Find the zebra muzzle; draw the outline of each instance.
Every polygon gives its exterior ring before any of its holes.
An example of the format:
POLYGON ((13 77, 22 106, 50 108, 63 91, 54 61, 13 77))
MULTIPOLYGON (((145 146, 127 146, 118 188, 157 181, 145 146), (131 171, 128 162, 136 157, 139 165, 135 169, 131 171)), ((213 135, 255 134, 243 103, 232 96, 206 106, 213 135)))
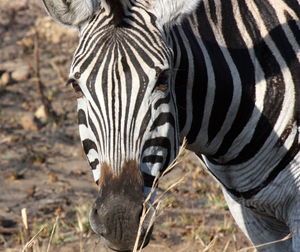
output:
POLYGON ((112 196, 102 202, 98 200, 95 202, 90 213, 90 224, 95 233, 99 235, 106 246, 117 251, 131 251, 135 246, 138 248, 146 246, 149 242, 152 231, 153 218, 155 211, 152 205, 148 202, 143 204, 141 201, 137 202, 133 202, 123 196, 112 196))

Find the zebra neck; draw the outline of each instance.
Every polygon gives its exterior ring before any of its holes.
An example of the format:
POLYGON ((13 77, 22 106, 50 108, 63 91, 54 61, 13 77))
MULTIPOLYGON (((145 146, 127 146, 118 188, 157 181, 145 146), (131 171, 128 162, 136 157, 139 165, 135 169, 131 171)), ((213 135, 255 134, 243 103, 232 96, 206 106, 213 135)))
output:
POLYGON ((289 160, 299 151, 299 119, 296 114, 299 107, 296 97, 299 93, 299 58, 299 33, 295 27, 295 20, 300 20, 296 13, 282 1, 278 1, 277 9, 273 8, 272 0, 258 2, 252 2, 234 0, 228 1, 208 1, 204 0, 200 5, 196 12, 184 21, 182 25, 173 27, 169 35, 175 58, 174 68, 177 72, 175 83, 175 87, 181 136, 187 138, 188 148, 197 153, 206 155, 208 159, 207 163, 219 179, 229 188, 235 188, 241 191, 246 191, 262 184, 271 174, 276 173, 285 167, 287 163, 281 160, 289 160), (232 180, 231 174, 239 175, 246 174, 248 179, 238 180, 232 180))

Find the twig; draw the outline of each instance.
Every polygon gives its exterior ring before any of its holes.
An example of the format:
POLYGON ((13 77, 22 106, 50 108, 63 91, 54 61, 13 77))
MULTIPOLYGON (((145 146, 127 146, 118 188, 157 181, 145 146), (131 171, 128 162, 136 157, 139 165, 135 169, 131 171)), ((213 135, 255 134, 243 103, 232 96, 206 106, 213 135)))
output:
POLYGON ((55 231, 58 223, 59 217, 60 216, 57 216, 54 224, 52 229, 49 241, 46 252, 49 252, 50 250, 51 244, 54 234, 55 231))
POLYGON ((206 247, 203 251, 204 252, 206 252, 214 246, 216 241, 218 238, 218 236, 215 236, 213 239, 206 247))
POLYGON ((58 68, 57 61, 62 59, 60 57, 56 57, 54 58, 51 60, 50 59, 50 63, 52 67, 56 72, 60 82, 63 83, 65 83, 66 82, 64 78, 62 73, 61 72, 59 66, 58 68))
POLYGON ((53 109, 50 101, 45 94, 44 90, 44 86, 41 80, 40 73, 40 66, 39 47, 39 37, 37 29, 35 32, 34 45, 34 55, 35 75, 35 79, 38 85, 38 90, 41 101, 45 109, 46 116, 56 122, 57 120, 57 115, 53 109))
POLYGON ((232 240, 228 240, 223 250, 223 252, 226 252, 228 248, 231 241, 232 240))
POLYGON ((288 235, 281 239, 265 243, 253 246, 248 247, 238 250, 238 252, 245 252, 249 250, 250 249, 255 249, 263 247, 269 245, 285 241, 290 239, 294 236, 292 235, 294 234, 290 233, 288 235))
MULTIPOLYGON (((23 233, 24 235, 24 240, 26 241, 29 237, 29 230, 28 221, 27 214, 27 210, 26 208, 22 208, 21 211, 21 215, 22 221, 24 228, 23 227, 24 233, 23 233)), ((31 251, 33 251, 31 247, 31 246, 27 248, 31 251)))
POLYGON ((46 226, 42 226, 40 230, 39 230, 37 234, 36 234, 31 238, 29 242, 26 243, 22 250, 22 252, 24 252, 28 249, 32 247, 33 244, 36 239, 44 229, 45 227, 46 226))
POLYGON ((166 169, 162 174, 158 174, 155 178, 152 185, 150 193, 149 193, 144 202, 142 215, 140 219, 140 222, 138 230, 136 237, 135 243, 133 248, 133 252, 137 252, 142 250, 143 246, 153 224, 155 219, 156 219, 156 214, 159 209, 160 208, 163 196, 174 187, 180 183, 184 180, 186 176, 183 176, 185 177, 179 179, 170 185, 162 194, 159 198, 155 200, 153 204, 151 204, 152 208, 147 208, 147 204, 149 203, 154 192, 158 184, 158 180, 160 176, 163 176, 170 171, 179 163, 178 158, 180 157, 184 150, 186 143, 185 139, 182 145, 180 148, 177 156, 173 161, 166 169), (141 235, 141 233, 144 222, 148 216, 148 215, 151 210, 152 210, 151 215, 150 221, 149 221, 147 229, 141 245, 139 250, 138 248, 141 235))
MULTIPOLYGON (((205 215, 212 214, 212 210, 200 208, 199 209, 193 208, 165 208, 164 211, 168 213, 177 214, 181 214, 198 215, 205 215)), ((221 209, 222 210, 218 210, 218 214, 223 213, 227 213, 226 211, 221 209)))
POLYGON ((94 243, 94 245, 92 251, 92 252, 96 252, 97 247, 100 241, 101 240, 96 240, 94 243))

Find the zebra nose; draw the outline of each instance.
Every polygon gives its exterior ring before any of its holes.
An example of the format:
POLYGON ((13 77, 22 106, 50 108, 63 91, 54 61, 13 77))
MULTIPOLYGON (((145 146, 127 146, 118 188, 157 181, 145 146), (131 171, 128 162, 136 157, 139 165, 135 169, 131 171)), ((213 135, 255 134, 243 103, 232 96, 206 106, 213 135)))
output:
POLYGON ((90 217, 97 226, 97 233, 104 237, 108 234, 108 230, 106 226, 111 226, 112 227, 114 223, 118 224, 119 228, 125 227, 130 224, 137 225, 139 224, 141 216, 143 211, 143 207, 141 206, 136 206, 136 209, 132 211, 131 209, 127 209, 119 206, 120 207, 114 207, 110 213, 105 213, 96 205, 94 205, 92 209, 90 217))
MULTIPOLYGON (((101 204, 96 201, 90 213, 90 223, 92 228, 96 233, 102 237, 102 239, 107 246, 114 250, 121 251, 125 251, 132 250, 134 246, 136 238, 137 233, 139 228, 140 220, 143 210, 143 206, 141 203, 131 202, 125 199, 119 199, 109 200, 107 204, 106 201, 101 204)), ((141 239, 144 239, 144 233, 143 231, 141 239)))

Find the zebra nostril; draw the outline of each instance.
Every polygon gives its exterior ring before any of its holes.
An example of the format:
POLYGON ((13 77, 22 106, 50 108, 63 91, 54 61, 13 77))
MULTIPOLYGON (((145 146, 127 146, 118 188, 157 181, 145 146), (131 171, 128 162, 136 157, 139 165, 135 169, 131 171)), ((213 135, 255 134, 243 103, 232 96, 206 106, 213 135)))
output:
POLYGON ((99 234, 103 237, 105 237, 108 233, 106 227, 103 225, 102 224, 100 230, 101 230, 99 234))

